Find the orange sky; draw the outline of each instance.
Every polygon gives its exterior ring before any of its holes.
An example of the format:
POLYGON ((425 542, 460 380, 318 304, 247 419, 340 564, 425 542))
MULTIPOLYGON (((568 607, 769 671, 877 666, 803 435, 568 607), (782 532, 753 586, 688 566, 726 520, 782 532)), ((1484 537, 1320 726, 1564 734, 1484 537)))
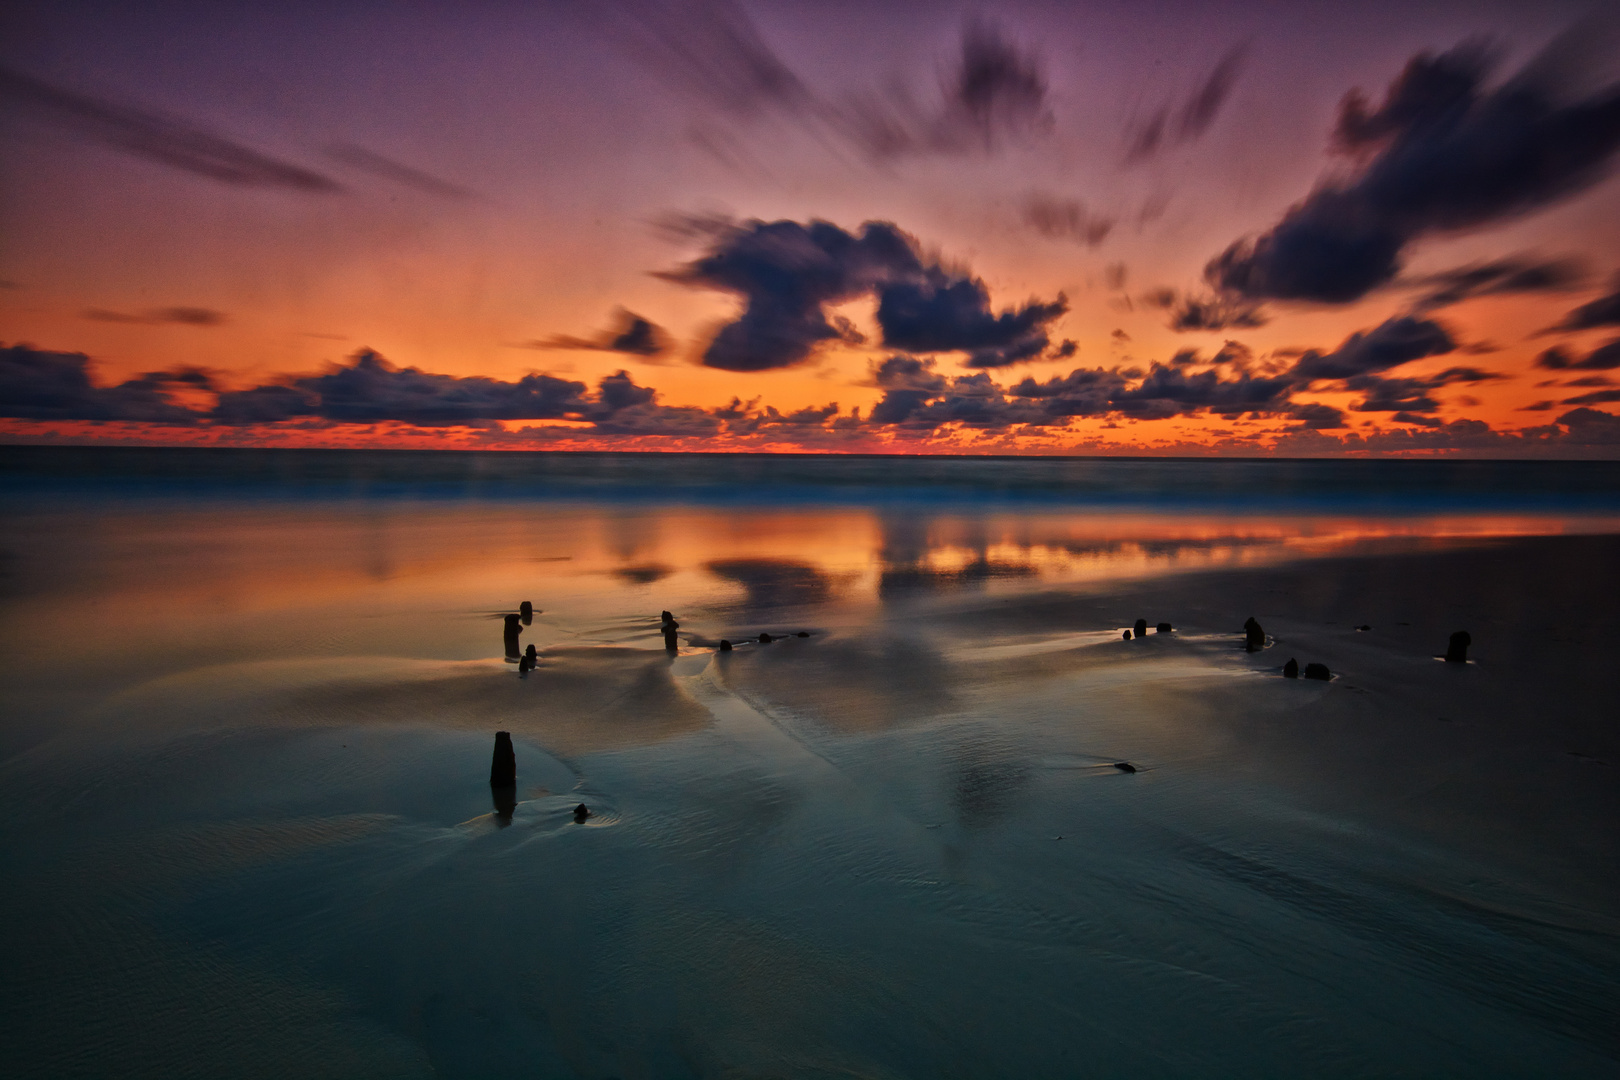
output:
POLYGON ((160 392, 190 410, 184 422, 148 424, 105 404, 31 398, 35 368, 0 378, 0 438, 185 444, 937 452, 1524 453, 1612 456, 1620 442, 1602 346, 1620 334, 1614 321, 1542 333, 1613 291, 1620 246, 1620 188, 1610 176, 1619 53, 1571 49, 1613 28, 1577 21, 1581 5, 1146 5, 1134 11, 1081 13, 1040 4, 998 6, 994 25, 951 5, 831 5, 813 15, 773 5, 641 3, 598 18, 498 6, 462 19, 447 7, 348 15, 155 5, 136 13, 90 4, 24 6, 7 20, 0 84, 9 101, 0 208, 0 344, 51 355, 80 354, 97 392, 147 372, 205 369, 208 385, 164 383, 160 392), (983 301, 955 324, 962 347, 912 347, 878 307, 909 270, 795 310, 748 341, 799 334, 798 316, 849 328, 741 371, 716 365, 715 335, 749 308, 778 303, 776 277, 733 287, 680 269, 725 254, 761 222, 823 220, 855 236, 866 222, 892 222, 939 281, 978 282, 983 301), (637 424, 573 410, 561 419, 476 417, 469 424, 351 423, 315 397, 298 417, 229 427, 211 413, 217 392, 279 385, 351 364, 362 348, 401 368, 510 383, 538 370, 594 388, 616 370, 657 391, 656 406, 710 410, 753 400, 752 421, 710 420, 700 433, 669 434, 646 408, 637 424), (1291 210, 1324 188, 1346 190, 1389 217, 1400 246, 1388 270, 1341 296, 1320 285, 1233 286, 1205 268, 1235 241, 1281 235, 1291 210), (877 368, 894 355, 915 356, 946 381, 986 370, 1002 405, 1029 407, 1011 388, 1084 370, 1116 373, 1116 399, 1025 424, 1017 407, 979 423, 942 420, 952 389, 934 390, 935 419, 871 420, 890 390, 877 368), (1485 34, 1497 53, 1479 61, 1467 119, 1379 134, 1345 153, 1345 94, 1359 88, 1375 111, 1419 56, 1466 68, 1460 43, 1485 34), (1570 115, 1585 171, 1496 183, 1446 174, 1447 145, 1516 146, 1492 105, 1517 84, 1535 85, 1551 126, 1570 115), (1450 346, 1348 378, 1305 379, 1294 367, 1306 349, 1336 357, 1351 336, 1405 318, 1440 327, 1450 346), (1123 405, 1153 369, 1188 349, 1181 373, 1293 380, 1258 409, 1218 416, 1189 398, 1123 405), (1042 346, 1002 367, 968 368, 996 321, 1062 296, 1067 308, 1018 340, 1042 346), (621 308, 659 327, 662 353, 532 346, 562 336, 608 345, 621 308), (1172 318, 1193 299, 1248 305, 1255 317, 1230 326, 1172 329, 1172 318), (1387 380, 1424 382, 1419 409, 1375 407, 1387 380), (1471 298, 1434 301, 1441 278, 1489 268, 1471 298), (765 416, 837 402, 837 419, 788 426, 765 416), (1214 370, 1208 363, 1231 341, 1243 358, 1214 370), (1558 345, 1566 367, 1537 358, 1558 345))

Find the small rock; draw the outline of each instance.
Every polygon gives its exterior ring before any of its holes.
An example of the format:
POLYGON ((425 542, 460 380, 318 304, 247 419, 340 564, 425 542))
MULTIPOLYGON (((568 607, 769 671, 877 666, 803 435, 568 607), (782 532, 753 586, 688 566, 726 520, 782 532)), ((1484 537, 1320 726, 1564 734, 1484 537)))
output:
POLYGON ((1458 631, 1451 634, 1447 650, 1444 658, 1447 662, 1458 663, 1466 663, 1468 650, 1471 644, 1471 635, 1466 631, 1458 631))
POLYGON ((807 632, 803 631, 800 631, 795 635, 800 638, 807 638, 811 635, 807 632))
POLYGON ((1128 629, 1123 631, 1123 640, 1128 641, 1132 639, 1132 631, 1128 629))
POLYGON ((582 803, 574 807, 573 816, 575 823, 582 823, 591 816, 591 811, 582 803))
POLYGON ((1299 665, 1296 659, 1290 658, 1283 667, 1282 673, 1285 678, 1296 679, 1299 677, 1300 671, 1299 665))
POLYGON ((764 644, 769 644, 774 640, 768 632, 762 632, 758 638, 758 642, 764 644))
POLYGON ((1157 624, 1156 632, 1161 634, 1173 632, 1173 627, 1171 623, 1167 622, 1161 622, 1157 624))
POLYGON ((1320 663, 1308 663, 1303 671, 1304 678, 1325 681, 1331 680, 1332 676, 1328 667, 1320 663))
POLYGON ((520 605, 519 614, 522 621, 527 625, 532 619, 534 611, 532 603, 528 601, 523 601, 520 605))
POLYGON ((1134 625, 1134 632, 1136 637, 1145 637, 1147 630, 1147 623, 1145 619, 1138 618, 1134 625))
POLYGON ((1128 762, 1115 762, 1113 767, 1125 773, 1136 773, 1137 769, 1133 765, 1128 762))
POLYGON ((729 652, 733 650, 733 645, 728 639, 722 639, 719 644, 719 652, 729 652))

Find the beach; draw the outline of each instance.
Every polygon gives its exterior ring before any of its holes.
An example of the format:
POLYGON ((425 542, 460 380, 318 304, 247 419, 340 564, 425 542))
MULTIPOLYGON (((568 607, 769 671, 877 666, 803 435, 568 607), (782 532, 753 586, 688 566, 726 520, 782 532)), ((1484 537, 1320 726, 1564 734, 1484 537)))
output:
POLYGON ((772 482, 755 501, 603 492, 595 472, 565 493, 344 489, 116 487, 102 475, 37 492, 38 460, 11 470, 0 666, 10 716, 0 737, 0 841, 7 858, 1 1063, 10 1076, 924 1077, 929 1076, 1611 1076, 1620 1057, 1620 733, 1614 722, 1620 529, 1602 481, 1551 505, 1535 476, 1501 499, 1373 497, 1265 502, 1250 491, 1082 500, 963 488, 941 500, 950 477, 869 493, 772 482), (515 805, 502 809, 488 784, 494 732, 510 731, 518 764, 515 805), (502 619, 528 599, 537 610, 520 637, 540 659, 523 677, 502 648, 502 619), (1332 680, 1284 678, 1288 659, 1327 665, 1332 680), (1456 630, 1471 633, 1469 663, 1440 660, 1456 630), (665 648, 659 611, 679 620, 676 649, 665 648), (1245 649, 1247 618, 1263 625, 1265 647, 1245 649))

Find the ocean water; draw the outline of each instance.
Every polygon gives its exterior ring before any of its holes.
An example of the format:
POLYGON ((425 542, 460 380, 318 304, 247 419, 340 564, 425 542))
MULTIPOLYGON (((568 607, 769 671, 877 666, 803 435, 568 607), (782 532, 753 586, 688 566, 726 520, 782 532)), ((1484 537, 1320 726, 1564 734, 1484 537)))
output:
POLYGON ((1313 462, 108 450, 0 447, 0 841, 8 871, 0 885, 0 1073, 11 1076, 905 1077, 1612 1076, 1620 1062, 1620 748, 1609 676, 1620 573, 1620 467, 1613 463, 1313 462), (505 653, 501 619, 529 599, 537 612, 520 637, 542 657, 526 678, 505 653), (507 803, 487 783, 494 731, 513 733, 519 784, 507 803), (1329 664, 1331 683, 1281 679, 1287 657, 1329 664), (1437 663, 1452 629, 1474 634, 1472 664, 1437 663), (1239 627, 1252 614, 1266 624, 1268 648, 1246 653, 1239 627), (1176 629, 1122 641, 1136 617, 1176 629), (665 608, 681 622, 673 651, 658 630, 665 608))

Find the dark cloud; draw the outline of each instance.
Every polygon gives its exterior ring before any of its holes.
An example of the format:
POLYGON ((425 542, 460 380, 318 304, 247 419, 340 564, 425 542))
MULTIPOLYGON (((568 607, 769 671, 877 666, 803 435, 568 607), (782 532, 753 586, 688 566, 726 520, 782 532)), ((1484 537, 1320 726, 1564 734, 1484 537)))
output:
POLYGON ((355 145, 347 144, 336 144, 327 148, 325 152, 328 157, 352 167, 400 185, 443 198, 462 200, 473 198, 473 193, 468 189, 448 182, 355 145))
POLYGON ((0 98, 16 110, 64 127, 89 141, 219 182, 239 186, 267 187, 311 193, 332 193, 344 190, 337 182, 321 173, 267 156, 185 122, 60 88, 21 73, 0 68, 0 98))
POLYGON ((969 351, 967 366, 981 368, 1002 367, 1039 357, 1050 344, 1045 328, 1068 310, 1066 299, 1061 295, 1051 304, 1034 301, 996 315, 991 309, 987 289, 980 279, 953 275, 933 267, 917 281, 894 282, 880 290, 877 320, 883 330, 883 344, 916 352, 969 351))
POLYGON ((1615 339, 1593 350, 1585 358, 1576 359, 1565 347, 1557 346, 1546 350, 1537 357, 1536 366, 1554 370, 1610 370, 1620 367, 1620 339, 1615 339))
POLYGON ((1109 235, 1115 223, 1114 218, 1097 216, 1090 213, 1082 202, 1076 199, 1062 199, 1055 196, 1036 193, 1027 197, 1023 209, 1023 220, 1026 225, 1047 238, 1070 240, 1094 248, 1109 235))
POLYGON ((1620 416, 1584 407, 1573 410, 1558 417, 1556 423, 1568 429, 1564 441, 1577 445, 1620 446, 1620 416))
POLYGON ((1110 400, 1115 407, 1127 413, 1161 416, 1206 410, 1218 415, 1235 415, 1247 412, 1272 412, 1286 407, 1293 380, 1287 376, 1257 377, 1245 372, 1236 378, 1225 379, 1215 369, 1189 375, 1183 365, 1163 365, 1155 363, 1138 386, 1114 393, 1110 400))
POLYGON ((142 314, 130 314, 101 309, 87 309, 82 317, 95 321, 145 325, 176 324, 197 327, 214 327, 227 322, 225 314, 206 308, 184 306, 154 309, 142 314))
POLYGON ((647 358, 656 358, 666 353, 670 347, 669 337, 660 327, 643 317, 620 307, 614 314, 615 326, 590 339, 564 335, 555 335, 546 339, 523 343, 515 347, 541 349, 601 351, 617 352, 647 358))
POLYGON ((1367 374, 1343 380, 1347 389, 1364 392, 1366 396, 1351 407, 1357 412, 1388 412, 1429 413, 1437 410, 1441 404, 1427 394, 1433 385, 1426 379, 1390 378, 1367 374))
POLYGON ((1345 428, 1343 412, 1331 406, 1317 403, 1297 404, 1289 410, 1288 415, 1290 419, 1298 420, 1303 428, 1314 430, 1327 430, 1345 428))
POLYGON ((1620 275, 1615 278, 1615 290, 1606 295, 1574 309, 1558 324, 1549 328, 1547 332, 1574 331, 1616 325, 1620 325, 1620 275))
POLYGON ((394 421, 426 426, 484 423, 495 420, 560 419, 584 411, 585 384, 533 373, 513 383, 482 377, 461 377, 427 373, 413 367, 397 368, 369 349, 356 354, 351 364, 320 375, 298 379, 291 384, 317 401, 316 415, 338 422, 363 423, 394 421))
POLYGON ((1063 297, 1049 304, 1036 301, 997 314, 991 308, 983 281, 924 258, 915 240, 890 222, 868 221, 854 234, 828 222, 752 221, 713 228, 707 254, 664 276, 667 280, 730 292, 745 299, 743 314, 720 329, 703 354, 704 365, 734 371, 759 371, 792 366, 808 359, 817 345, 828 340, 860 341, 852 324, 828 316, 826 306, 874 294, 884 345, 915 351, 960 351, 969 353, 969 367, 999 367, 1040 356, 1050 344, 1045 328, 1068 309, 1063 297))
POLYGON ((1612 86, 1581 100, 1565 101, 1537 64, 1493 89, 1484 85, 1493 63, 1482 46, 1468 43, 1443 54, 1424 53, 1412 59, 1375 110, 1358 90, 1344 99, 1334 136, 1337 149, 1361 162, 1350 178, 1326 180, 1263 236, 1235 243, 1206 266, 1206 278, 1221 291, 1254 300, 1275 299, 1338 303, 1353 301, 1396 277, 1406 247, 1425 235, 1482 227, 1541 207, 1585 189, 1602 177, 1620 142, 1620 88, 1612 86))
POLYGON ((1307 350, 1296 363, 1293 374, 1305 380, 1330 379, 1345 379, 1364 374, 1382 371, 1422 358, 1450 353, 1458 347, 1447 330, 1437 322, 1408 316, 1397 316, 1371 330, 1355 332, 1332 352, 1324 354, 1314 350, 1307 350))
POLYGON ((1147 120, 1133 126, 1128 135, 1127 162, 1137 162, 1153 157, 1169 142, 1180 144, 1192 141, 1204 134, 1213 123, 1236 83, 1246 57, 1248 46, 1244 44, 1231 49, 1216 65, 1184 103, 1177 107, 1163 106, 1150 115, 1147 120))
POLYGON ((292 386, 280 385, 266 385, 239 391, 221 392, 210 416, 215 422, 230 426, 245 426, 264 423, 274 423, 293 418, 317 415, 318 398, 292 386))
POLYGON ((1579 284, 1587 275, 1584 265, 1575 259, 1538 260, 1524 256, 1512 257, 1465 266, 1409 280, 1404 283, 1427 290, 1412 304, 1416 313, 1430 312, 1480 296, 1564 291, 1579 284))
POLYGON ((1047 83, 1038 59, 1004 38, 995 24, 974 21, 964 30, 960 66, 948 89, 945 124, 960 129, 987 149, 991 149, 999 132, 1018 132, 1048 127, 1052 119, 1046 103, 1047 83))
POLYGON ((1265 325, 1268 320, 1258 304, 1229 296, 1196 297, 1189 295, 1173 301, 1171 319, 1167 326, 1176 331, 1206 331, 1254 328, 1265 325))
POLYGON ((21 344, 0 350, 0 416, 19 419, 121 421, 167 424, 194 424, 199 417, 189 409, 169 399, 168 391, 181 387, 209 388, 209 377, 195 369, 147 373, 113 387, 95 387, 89 376, 89 358, 83 353, 45 352, 21 344))
POLYGON ((1597 391, 1563 400, 1562 404, 1569 405, 1587 405, 1605 403, 1620 402, 1620 390, 1597 391))

